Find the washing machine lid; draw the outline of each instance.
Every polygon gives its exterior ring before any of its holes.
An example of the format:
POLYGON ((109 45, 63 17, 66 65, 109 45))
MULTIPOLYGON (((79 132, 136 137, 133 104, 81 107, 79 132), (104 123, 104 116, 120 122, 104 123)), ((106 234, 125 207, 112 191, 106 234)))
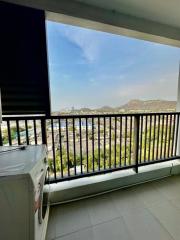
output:
POLYGON ((17 175, 27 173, 29 173, 33 167, 37 164, 38 161, 43 161, 44 157, 46 157, 46 146, 44 145, 40 145, 38 146, 27 146, 24 150, 18 149, 21 146, 13 146, 5 147, 7 146, 0 147, 0 177, 2 177, 12 175, 17 175))

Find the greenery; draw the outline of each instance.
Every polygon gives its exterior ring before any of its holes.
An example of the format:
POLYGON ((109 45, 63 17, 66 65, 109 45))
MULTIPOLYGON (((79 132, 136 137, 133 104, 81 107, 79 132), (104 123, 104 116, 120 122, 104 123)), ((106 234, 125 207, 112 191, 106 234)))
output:
MULTIPOLYGON (((92 152, 88 152, 88 160, 87 157, 86 152, 82 154, 82 161, 80 153, 76 153, 76 159, 74 159, 74 155, 72 151, 69 151, 69 168, 73 168, 75 165, 80 166, 82 162, 84 172, 90 171, 108 168, 106 169, 115 167, 120 166, 130 165, 134 163, 134 147, 133 142, 134 134, 128 131, 126 135, 127 136, 126 143, 126 150, 125 148, 124 139, 125 133, 122 134, 122 142, 121 148, 119 142, 116 146, 116 152, 115 149, 115 136, 113 132, 111 135, 111 149, 106 141, 106 150, 104 153, 104 146, 101 146, 100 151, 95 143, 94 155, 92 152), (130 144, 130 134, 131 136, 131 147, 130 144), (125 156, 125 150, 126 152, 126 159, 125 156), (114 157, 116 153, 116 158, 114 157)), ((151 133, 149 127, 146 132, 146 134, 143 130, 142 140, 140 135, 140 143, 139 150, 140 148, 139 158, 141 157, 142 161, 151 160, 156 160, 154 158, 161 158, 161 152, 166 155, 168 155, 168 145, 170 139, 170 144, 172 144, 172 139, 173 135, 172 130, 170 136, 170 126, 167 127, 167 132, 162 128, 162 124, 159 129, 156 126, 155 130, 152 126, 151 133), (167 138, 164 136, 167 135, 167 137, 167 138)), ((63 170, 64 175, 68 173, 68 163, 67 152, 66 147, 62 147, 62 167, 61 164, 60 150, 56 150, 55 164, 56 162, 56 171, 61 172, 63 170)), ((53 167, 53 163, 52 159, 49 159, 50 170, 53 172, 54 171, 53 167)), ((92 138, 92 134, 89 134, 89 141, 91 142, 92 138)), ((101 133, 103 137, 103 129, 101 133)), ((95 135, 93 139, 97 139, 95 135)))
MULTIPOLYGON (((17 135, 17 128, 13 126, 13 128, 12 126, 10 130, 11 138, 12 140, 16 139, 17 135)), ((6 144, 8 143, 8 132, 6 128, 2 133, 4 134, 2 134, 3 136, 3 143, 6 144)), ((19 131, 21 132, 25 130, 25 128, 23 127, 19 127, 19 131)))

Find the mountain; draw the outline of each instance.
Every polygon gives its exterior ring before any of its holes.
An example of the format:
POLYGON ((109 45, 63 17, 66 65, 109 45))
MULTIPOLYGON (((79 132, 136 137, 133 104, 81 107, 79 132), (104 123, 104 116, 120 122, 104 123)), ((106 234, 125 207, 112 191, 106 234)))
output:
POLYGON ((111 112, 115 111, 115 108, 108 106, 103 106, 103 107, 96 109, 95 110, 95 111, 102 112, 111 112))
POLYGON ((101 113, 99 114, 106 113, 117 113, 140 112, 171 112, 176 110, 176 101, 158 100, 145 100, 147 101, 142 100, 134 99, 136 100, 131 100, 125 104, 119 107, 114 108, 109 106, 104 106, 100 108, 95 109, 85 108, 76 109, 70 110, 66 110, 52 113, 52 115, 72 114, 96 114, 101 113))
POLYGON ((130 100, 129 102, 122 106, 116 109, 119 109, 117 110, 132 111, 143 111, 141 112, 148 111, 158 112, 167 111, 175 111, 176 107, 176 101, 158 100, 145 100, 147 101, 139 100, 130 100))
POLYGON ((77 110, 75 109, 71 112, 75 111, 84 112, 91 112, 92 110, 92 109, 84 107, 77 110))

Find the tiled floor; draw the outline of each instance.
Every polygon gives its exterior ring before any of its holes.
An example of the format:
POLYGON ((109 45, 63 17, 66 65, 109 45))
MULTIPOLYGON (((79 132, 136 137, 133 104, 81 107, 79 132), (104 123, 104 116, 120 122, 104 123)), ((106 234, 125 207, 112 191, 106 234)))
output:
POLYGON ((57 206, 51 208, 51 212, 50 217, 47 234, 47 240, 180 240, 180 176, 174 176, 157 181, 140 185, 99 196, 75 202, 57 206))

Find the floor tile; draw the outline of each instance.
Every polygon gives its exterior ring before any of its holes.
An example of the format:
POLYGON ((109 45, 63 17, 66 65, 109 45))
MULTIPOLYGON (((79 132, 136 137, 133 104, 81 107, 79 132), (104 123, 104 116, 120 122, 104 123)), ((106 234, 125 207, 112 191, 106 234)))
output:
POLYGON ((55 238, 56 236, 56 230, 55 228, 56 224, 56 220, 55 213, 57 208, 55 208, 51 207, 50 210, 48 225, 46 236, 46 238, 47 240, 51 240, 55 238))
POLYGON ((79 240, 78 237, 77 233, 76 232, 74 233, 68 234, 64 236, 58 237, 52 240, 79 240))
POLYGON ((92 227, 88 227, 90 228, 86 228, 82 230, 80 230, 76 232, 69 234, 67 234, 67 235, 56 238, 55 240, 94 240, 94 232, 92 227))
POLYGON ((78 240, 95 240, 94 231, 93 232, 93 227, 89 227, 91 228, 87 228, 79 231, 78 234, 78 240))
POLYGON ((123 190, 116 192, 115 191, 112 195, 111 193, 111 197, 115 205, 119 212, 119 215, 122 216, 123 216, 124 213, 128 211, 131 211, 131 209, 137 208, 141 209, 144 205, 143 204, 137 197, 136 193, 134 193, 134 190, 130 190, 126 189, 127 190, 123 190))
POLYGON ((119 215, 116 207, 114 203, 107 193, 106 195, 101 195, 101 196, 90 199, 87 202, 88 210, 91 220, 92 225, 94 225, 119 217, 119 215))
POLYGON ((146 240, 173 240, 173 239, 166 229, 165 229, 147 209, 142 207, 141 209, 139 208, 135 208, 130 210, 123 213, 123 217, 127 227, 128 227, 129 231, 133 237, 134 240, 141 240, 139 239, 146 240))
POLYGON ((91 223, 90 218, 87 211, 85 201, 83 200, 81 201, 79 201, 62 205, 58 206, 55 214, 56 222, 56 237, 58 237, 67 234, 72 233, 78 230, 91 226, 91 223))
POLYGON ((180 189, 180 184, 178 178, 175 176, 172 177, 163 179, 164 180, 158 181, 157 180, 156 184, 154 183, 151 185, 155 187, 157 191, 159 191, 163 196, 164 194, 164 197, 170 200, 172 199, 179 198, 180 198, 180 191, 177 190, 180 189))
POLYGON ((179 224, 180 220, 180 176, 176 176, 128 188, 103 195, 71 203, 56 206, 51 208, 50 216, 47 233, 47 240, 128 240, 180 240, 180 230, 179 224))
POLYGON ((166 202, 155 204, 150 206, 149 209, 151 212, 161 224, 171 235, 175 240, 179 240, 180 238, 180 228, 179 224, 180 218, 180 210, 171 204, 170 201, 165 203, 166 202))
POLYGON ((131 240, 133 239, 129 232, 128 231, 126 226, 122 218, 118 218, 101 224, 99 224, 93 227, 94 231, 94 240, 131 240))
POLYGON ((159 191, 155 188, 156 183, 152 184, 153 183, 146 183, 148 184, 143 184, 137 191, 138 195, 137 193, 137 200, 138 198, 140 202, 141 202, 146 206, 148 206, 155 203, 159 203, 165 200, 166 200, 165 196, 159 191))

